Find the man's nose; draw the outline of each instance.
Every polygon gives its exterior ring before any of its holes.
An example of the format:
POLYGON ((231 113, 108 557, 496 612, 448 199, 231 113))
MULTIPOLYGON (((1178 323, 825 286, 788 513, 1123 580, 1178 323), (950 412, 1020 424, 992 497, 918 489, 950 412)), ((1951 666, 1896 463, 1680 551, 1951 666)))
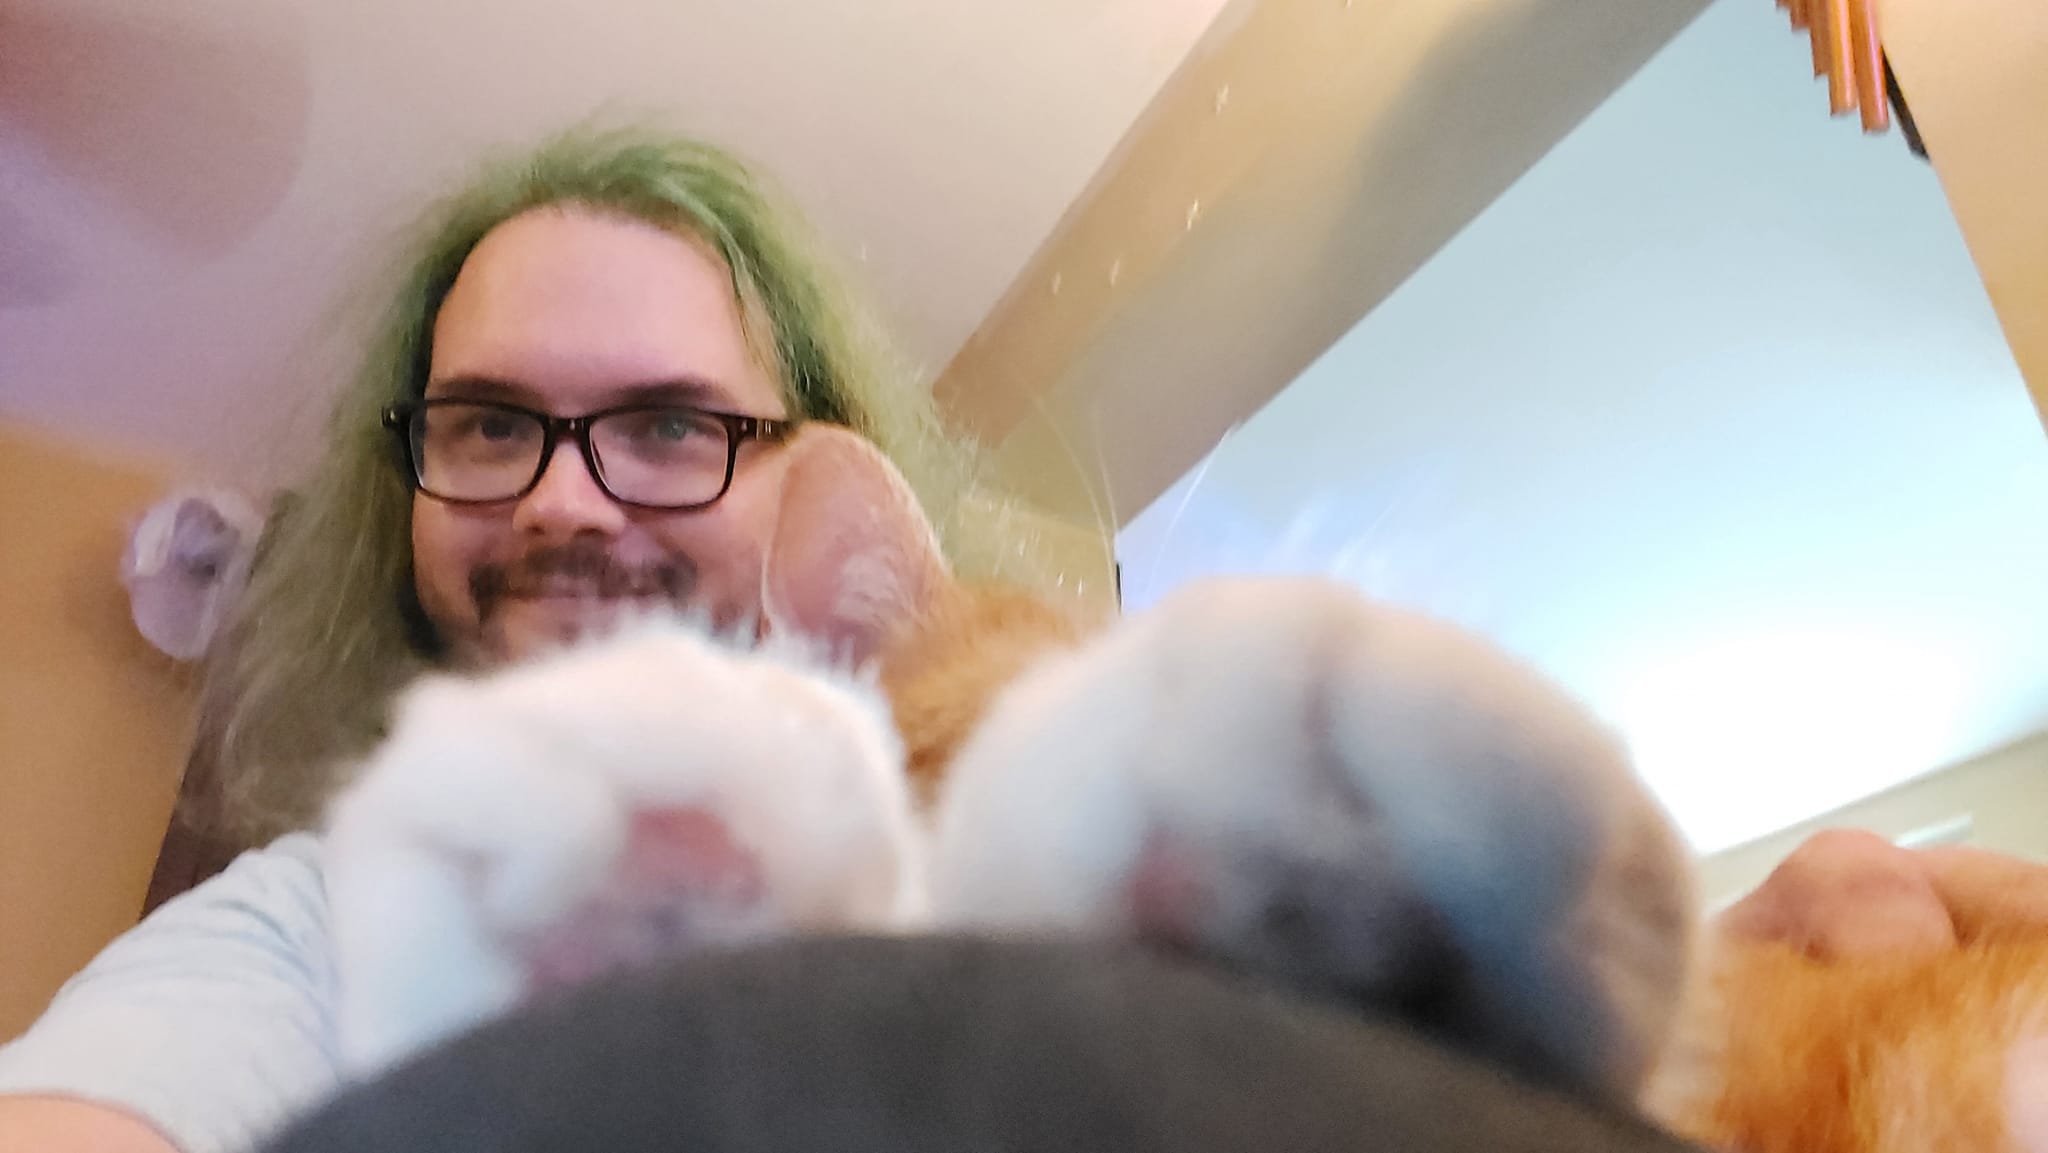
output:
POLYGON ((556 540, 567 540, 586 533, 613 535, 627 524, 626 511, 603 490, 575 444, 566 437, 556 447, 537 485, 517 502, 513 526, 520 531, 556 540))

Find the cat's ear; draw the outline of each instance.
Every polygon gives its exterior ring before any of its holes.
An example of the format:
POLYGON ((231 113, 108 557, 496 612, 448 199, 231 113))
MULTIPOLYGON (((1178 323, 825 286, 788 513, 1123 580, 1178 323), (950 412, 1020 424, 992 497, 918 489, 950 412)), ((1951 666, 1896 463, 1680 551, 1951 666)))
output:
POLYGON ((874 657, 897 629, 928 611, 952 582, 933 530, 905 479, 877 449, 855 432, 814 423, 803 428, 790 444, 776 528, 764 563, 762 602, 769 630, 804 635, 824 644, 838 658, 862 665, 874 657))

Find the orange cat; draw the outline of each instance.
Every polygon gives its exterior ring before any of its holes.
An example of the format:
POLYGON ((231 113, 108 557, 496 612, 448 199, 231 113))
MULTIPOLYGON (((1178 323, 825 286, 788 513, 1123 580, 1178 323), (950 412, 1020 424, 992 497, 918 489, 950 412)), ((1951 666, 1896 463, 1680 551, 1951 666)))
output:
POLYGON ((339 969, 344 1058, 364 1072, 519 1001, 554 980, 660 954, 801 931, 1122 935, 1218 962, 1303 993, 1402 1016, 1522 1072, 1616 1104, 1640 1100, 1679 1130, 1735 1152, 2048 1151, 2025 1140, 2048 979, 2021 980, 2036 946, 1993 943, 1951 964, 1841 974, 1766 947, 1723 944, 1710 967, 1696 964, 1698 917, 1685 847, 1611 735, 1547 681, 1472 636, 1315 580, 1208 581, 1127 622, 1084 622, 1022 591, 966 588, 950 575, 908 490, 880 456, 851 435, 813 428, 795 443, 764 581, 769 640, 738 645, 659 621, 479 680, 430 679, 401 702, 390 741, 333 809, 326 871, 339 969))
MULTIPOLYGON (((1714 1056, 1688 1094, 1664 1084, 1660 1118, 1684 1135, 1717 1148, 1745 1153, 2048 1153, 2048 937, 1977 941, 1961 952, 1910 963, 1821 963, 1783 945, 1721 941, 1675 1051, 1711 1046, 1714 1056)), ((913 775, 929 790, 998 691, 1048 652, 1076 648, 1087 632, 1070 617, 1027 593, 961 586, 932 573, 924 592, 929 608, 911 617, 882 649, 883 683, 906 741, 913 775)))
POLYGON ((1651 1106, 1673 1129, 1715 1148, 1746 1153, 2040 1153, 2048 1148, 2048 935, 1969 941, 1961 950, 1913 960, 1818 961, 1784 945, 1726 941, 1711 968, 1706 995, 1694 1007, 1679 1044, 1692 1046, 1689 1069, 1652 1095, 1651 1106))

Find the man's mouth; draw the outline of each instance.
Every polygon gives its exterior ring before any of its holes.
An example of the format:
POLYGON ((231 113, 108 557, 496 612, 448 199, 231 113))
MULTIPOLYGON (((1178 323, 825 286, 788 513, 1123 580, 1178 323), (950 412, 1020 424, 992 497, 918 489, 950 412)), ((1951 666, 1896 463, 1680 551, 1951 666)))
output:
POLYGON ((598 588, 566 582, 543 582, 538 584, 505 591, 492 599, 550 603, 603 605, 642 602, 666 602, 671 599, 665 587, 653 586, 618 589, 598 588))
POLYGON ((650 602, 680 603, 694 583, 694 568, 679 560, 644 566, 625 566, 603 551, 573 547, 535 551, 510 564, 480 564, 471 575, 471 593, 480 615, 487 618, 499 601, 509 600, 598 607, 650 602))
POLYGON ((563 628, 609 622, 625 614, 640 610, 651 610, 669 607, 671 603, 665 596, 601 594, 584 592, 539 590, 499 597, 485 613, 486 619, 514 608, 524 615, 548 620, 563 628))

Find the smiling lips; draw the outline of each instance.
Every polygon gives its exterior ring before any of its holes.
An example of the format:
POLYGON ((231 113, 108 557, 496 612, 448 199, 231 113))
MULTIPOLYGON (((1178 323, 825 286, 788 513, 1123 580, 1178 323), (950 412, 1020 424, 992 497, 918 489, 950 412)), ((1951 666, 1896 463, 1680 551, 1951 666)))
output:
POLYGON ((659 582, 641 582, 623 587, 573 578, 549 578, 528 584, 506 587, 493 599, 511 599, 528 601, 595 602, 613 602, 639 600, 668 600, 668 588, 659 582))

